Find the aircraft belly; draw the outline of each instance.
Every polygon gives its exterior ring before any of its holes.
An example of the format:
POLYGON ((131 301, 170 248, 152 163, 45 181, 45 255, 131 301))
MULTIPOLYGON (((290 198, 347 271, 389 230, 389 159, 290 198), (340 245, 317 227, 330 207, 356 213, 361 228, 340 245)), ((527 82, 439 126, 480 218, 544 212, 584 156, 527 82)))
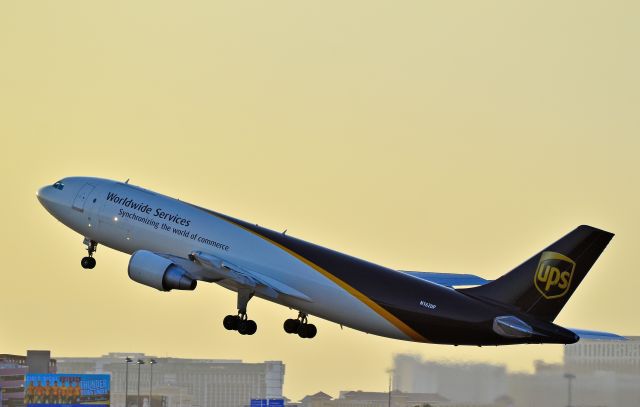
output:
POLYGON ((320 318, 364 332, 397 339, 412 340, 408 336, 357 298, 331 281, 330 285, 298 287, 301 291, 306 289, 306 293, 312 298, 312 303, 293 298, 283 298, 282 300, 266 298, 270 300, 320 318))
MULTIPOLYGON (((362 331, 378 335, 401 339, 410 339, 400 330, 361 301, 326 277, 280 248, 244 230, 224 222, 214 227, 225 231, 227 236, 238 233, 237 239, 232 239, 239 253, 246 249, 252 256, 240 254, 235 257, 244 264, 251 264, 251 268, 296 289, 310 298, 310 302, 290 297, 284 296, 275 299, 262 296, 264 299, 343 325, 362 331)), ((207 250, 202 246, 199 250, 207 250)), ((233 257, 228 261, 234 261, 233 257)))

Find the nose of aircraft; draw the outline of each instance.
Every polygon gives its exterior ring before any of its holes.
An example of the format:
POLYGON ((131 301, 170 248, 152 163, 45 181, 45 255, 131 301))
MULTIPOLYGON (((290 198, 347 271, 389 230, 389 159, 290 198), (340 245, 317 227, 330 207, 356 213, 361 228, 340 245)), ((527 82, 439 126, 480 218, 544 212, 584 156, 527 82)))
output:
POLYGON ((50 206, 54 199, 53 197, 54 189, 50 184, 39 189, 36 194, 39 201, 47 210, 50 206))
POLYGON ((58 182, 52 185, 44 186, 37 191, 37 197, 42 206, 52 215, 57 218, 61 215, 70 204, 69 201, 70 197, 68 189, 65 189, 63 182, 58 182))

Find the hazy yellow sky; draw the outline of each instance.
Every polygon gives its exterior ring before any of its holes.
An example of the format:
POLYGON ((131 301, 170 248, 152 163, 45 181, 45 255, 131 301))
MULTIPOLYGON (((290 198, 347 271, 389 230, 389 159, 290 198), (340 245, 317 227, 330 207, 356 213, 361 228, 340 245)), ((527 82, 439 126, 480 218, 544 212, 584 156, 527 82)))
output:
POLYGON ((391 267, 431 271, 476 273, 494 279, 582 222, 613 231, 617 235, 556 322, 563 325, 640 334, 638 310, 640 223, 640 3, 633 1, 450 1, 279 1, 275 2, 149 1, 4 1, 0 2, 0 94, 1 186, 0 352, 24 353, 26 349, 51 349, 56 356, 98 355, 115 350, 184 357, 239 358, 249 361, 282 360, 287 364, 285 394, 293 399, 320 390, 336 395, 340 389, 384 390, 393 353, 412 352, 428 358, 485 361, 507 364, 512 369, 530 369, 533 359, 561 360, 561 346, 523 346, 500 348, 458 348, 402 342, 371 336, 317 320, 319 337, 304 341, 282 332, 281 324, 294 312, 259 299, 250 303, 250 314, 259 324, 259 334, 245 338, 222 329, 221 319, 236 308, 234 295, 217 286, 201 284, 196 292, 161 293, 127 279, 128 256, 102 247, 97 253, 98 267, 92 271, 81 270, 82 238, 50 217, 35 199, 36 188, 68 175, 90 175, 124 180, 269 227, 391 267))

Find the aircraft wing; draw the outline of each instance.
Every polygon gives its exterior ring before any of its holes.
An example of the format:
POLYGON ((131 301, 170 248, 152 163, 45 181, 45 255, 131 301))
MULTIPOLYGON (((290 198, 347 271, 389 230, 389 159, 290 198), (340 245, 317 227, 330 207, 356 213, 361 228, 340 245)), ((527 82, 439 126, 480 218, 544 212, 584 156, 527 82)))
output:
POLYGON ((276 298, 282 294, 309 302, 313 301, 307 295, 273 278, 267 276, 245 265, 241 265, 234 262, 230 262, 214 255, 198 251, 190 253, 190 259, 205 268, 209 273, 214 275, 218 281, 230 282, 240 288, 248 288, 256 292, 267 296, 271 298, 276 298))
POLYGON ((599 340, 620 341, 624 341, 629 339, 627 338, 613 333, 594 331, 569 328, 568 329, 578 335, 580 339, 589 340, 599 340))
POLYGON ((448 287, 471 286, 477 286, 485 284, 491 281, 475 275, 467 274, 444 273, 428 272, 406 271, 402 271, 402 272, 427 281, 448 287))

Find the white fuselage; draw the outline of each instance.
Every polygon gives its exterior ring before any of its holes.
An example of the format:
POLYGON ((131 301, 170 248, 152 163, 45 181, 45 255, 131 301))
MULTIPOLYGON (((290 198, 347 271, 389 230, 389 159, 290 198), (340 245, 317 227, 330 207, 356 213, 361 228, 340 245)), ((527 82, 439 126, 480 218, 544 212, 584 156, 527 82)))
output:
POLYGON ((49 212, 64 224, 89 239, 122 252, 131 254, 142 249, 157 253, 186 258, 194 251, 209 253, 229 261, 248 265, 261 274, 282 282, 309 297, 311 302, 280 295, 277 299, 262 297, 288 307, 366 332, 398 339, 411 339, 405 333, 361 299, 286 250, 271 241, 221 217, 215 216, 205 210, 166 196, 124 183, 95 178, 73 177, 62 180, 63 188, 45 187, 38 192, 38 197, 49 212))

